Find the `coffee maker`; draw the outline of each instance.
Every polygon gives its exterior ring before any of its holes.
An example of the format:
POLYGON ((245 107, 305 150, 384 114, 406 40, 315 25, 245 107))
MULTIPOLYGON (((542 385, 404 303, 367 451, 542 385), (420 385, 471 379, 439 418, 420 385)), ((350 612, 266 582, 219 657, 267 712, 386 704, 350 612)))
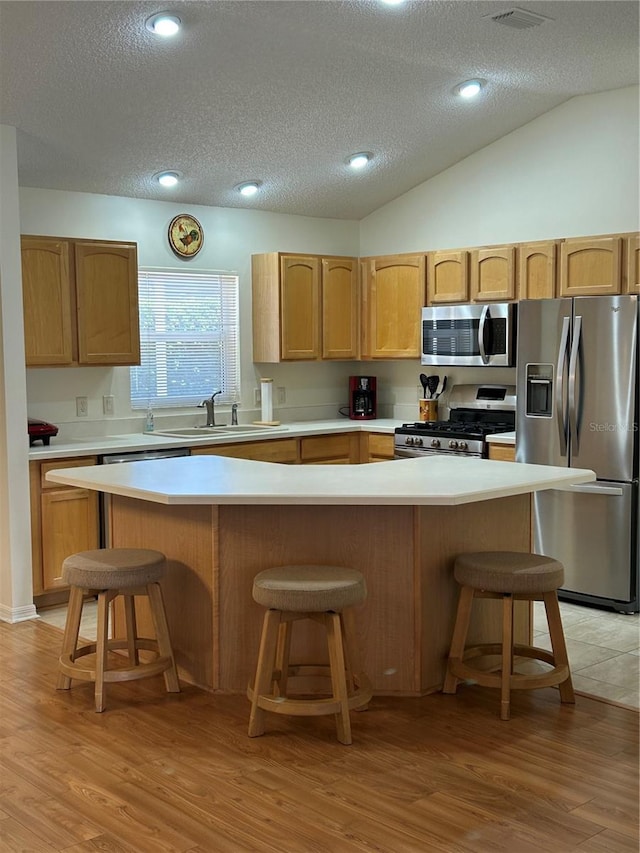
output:
POLYGON ((349 417, 352 419, 376 419, 376 377, 372 376, 349 376, 349 417))

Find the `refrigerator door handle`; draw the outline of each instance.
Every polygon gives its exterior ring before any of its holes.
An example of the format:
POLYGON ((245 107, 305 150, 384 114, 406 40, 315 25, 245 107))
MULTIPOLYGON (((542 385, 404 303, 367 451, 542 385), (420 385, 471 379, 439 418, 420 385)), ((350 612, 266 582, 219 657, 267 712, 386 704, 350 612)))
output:
POLYGON ((622 496, 624 493, 622 488, 608 485, 602 485, 598 483, 587 483, 589 484, 572 485, 565 490, 574 493, 596 494, 606 496, 622 496))
POLYGON ((478 346, 480 355, 484 364, 489 364, 489 358, 487 355, 485 347, 485 332, 487 320, 490 320, 489 306, 485 305, 482 310, 478 327, 478 346))
POLYGON ((576 383, 576 377, 578 365, 578 359, 581 341, 582 316, 578 315, 574 317, 574 323, 570 358, 569 362, 568 385, 568 403, 569 425, 569 432, 572 444, 572 454, 578 453, 579 447, 579 432, 577 418, 576 383))
POLYGON ((570 317, 564 317, 562 326, 560 343, 557 361, 555 389, 556 421, 559 435, 560 451, 561 456, 567 456, 567 426, 564 415, 564 375, 567 349, 568 345, 570 317))

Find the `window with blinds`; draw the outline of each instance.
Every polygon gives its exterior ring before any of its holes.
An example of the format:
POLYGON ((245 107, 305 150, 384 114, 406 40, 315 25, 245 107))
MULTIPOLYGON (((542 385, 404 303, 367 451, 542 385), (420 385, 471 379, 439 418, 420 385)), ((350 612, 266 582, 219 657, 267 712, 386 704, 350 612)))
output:
POLYGON ((139 270, 139 305, 141 348, 141 365, 131 368, 131 406, 135 409, 151 407, 158 408, 196 405, 216 391, 222 390, 219 402, 233 402, 240 397, 239 355, 238 276, 209 272, 188 272, 145 268, 139 270))

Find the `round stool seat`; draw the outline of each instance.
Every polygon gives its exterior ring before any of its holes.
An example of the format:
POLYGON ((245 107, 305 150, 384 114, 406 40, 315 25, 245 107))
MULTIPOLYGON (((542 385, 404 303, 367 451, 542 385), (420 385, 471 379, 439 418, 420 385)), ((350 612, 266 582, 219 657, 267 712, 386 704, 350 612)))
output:
POLYGON ((80 552, 67 557, 62 563, 62 579, 65 584, 86 589, 105 590, 115 590, 142 586, 157 582, 163 577, 165 564, 165 555, 160 552, 149 549, 106 548, 80 552))
POLYGON ((564 581, 564 569, 562 564, 549 557, 528 553, 504 551, 466 553, 456 557, 454 571, 455 579, 461 585, 488 592, 522 594, 551 592, 561 587, 564 581))
POLYGON ((364 577, 359 571, 347 568, 323 565, 289 565, 264 570, 255 576, 253 586, 253 597, 256 602, 267 608, 287 612, 339 612, 346 608, 362 603, 366 598, 366 586, 364 577))

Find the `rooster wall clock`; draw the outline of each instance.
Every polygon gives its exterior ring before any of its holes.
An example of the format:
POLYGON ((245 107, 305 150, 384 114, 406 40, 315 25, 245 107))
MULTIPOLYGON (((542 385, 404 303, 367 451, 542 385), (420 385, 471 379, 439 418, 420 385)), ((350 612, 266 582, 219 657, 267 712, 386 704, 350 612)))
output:
POLYGON ((174 253, 185 260, 193 257, 202 249, 204 238, 204 234, 202 226, 193 216, 186 214, 181 214, 174 217, 169 226, 168 235, 169 244, 174 253))

